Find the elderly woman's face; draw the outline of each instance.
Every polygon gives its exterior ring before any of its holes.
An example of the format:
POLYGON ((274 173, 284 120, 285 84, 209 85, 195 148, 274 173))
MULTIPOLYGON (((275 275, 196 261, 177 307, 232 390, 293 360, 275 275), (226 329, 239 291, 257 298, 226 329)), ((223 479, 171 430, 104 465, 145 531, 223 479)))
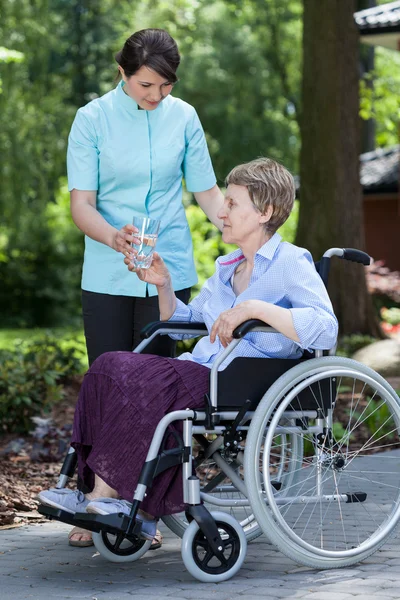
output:
POLYGON ((232 243, 241 246, 242 243, 248 241, 250 236, 265 237, 263 225, 269 218, 260 213, 253 204, 246 187, 233 184, 230 184, 227 189, 225 195, 224 203, 217 216, 223 221, 223 227, 222 238, 225 243, 232 243))

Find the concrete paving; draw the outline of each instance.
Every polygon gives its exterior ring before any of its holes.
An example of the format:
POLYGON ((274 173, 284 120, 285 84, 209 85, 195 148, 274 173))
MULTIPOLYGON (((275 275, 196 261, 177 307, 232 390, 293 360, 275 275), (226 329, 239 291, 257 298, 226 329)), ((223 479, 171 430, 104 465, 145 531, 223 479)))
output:
POLYGON ((226 582, 215 584, 198 583, 185 569, 180 554, 180 540, 163 526, 164 542, 162 549, 150 551, 137 562, 124 564, 110 563, 97 554, 94 548, 73 548, 67 545, 68 526, 54 521, 44 524, 0 531, 0 600, 82 599, 93 600, 114 600, 141 599, 158 600, 171 597, 175 600, 184 600, 205 598, 213 600, 227 600, 235 598, 243 600, 298 598, 305 600, 337 600, 358 599, 391 600, 400 598, 400 546, 398 537, 392 537, 381 550, 362 563, 350 568, 319 571, 299 566, 276 550, 263 536, 248 545, 246 560, 238 575, 226 582))

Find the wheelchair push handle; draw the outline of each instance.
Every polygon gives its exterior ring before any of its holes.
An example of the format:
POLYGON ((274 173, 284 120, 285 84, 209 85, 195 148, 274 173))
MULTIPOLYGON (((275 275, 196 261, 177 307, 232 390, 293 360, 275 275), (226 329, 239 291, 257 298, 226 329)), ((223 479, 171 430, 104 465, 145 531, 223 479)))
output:
POLYGON ((365 266, 371 265, 371 257, 364 252, 356 249, 350 248, 343 248, 343 254, 342 259, 363 264, 365 266))
POLYGON ((360 263, 366 266, 370 265, 371 261, 371 257, 366 253, 357 249, 349 248, 329 248, 324 254, 321 260, 325 262, 329 260, 333 256, 337 256, 341 259, 360 263))
POLYGON ((365 266, 369 265, 371 262, 370 256, 364 252, 353 248, 331 248, 326 251, 320 261, 316 265, 319 274, 325 285, 327 286, 330 268, 330 260, 332 256, 336 256, 344 260, 361 263, 365 266))

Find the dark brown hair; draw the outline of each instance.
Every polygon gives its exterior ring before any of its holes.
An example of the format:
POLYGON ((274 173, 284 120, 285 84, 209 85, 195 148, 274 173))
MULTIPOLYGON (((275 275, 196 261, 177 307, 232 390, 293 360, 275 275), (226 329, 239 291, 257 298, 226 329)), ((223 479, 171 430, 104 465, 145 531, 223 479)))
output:
POLYGON ((115 55, 115 59, 119 65, 123 68, 126 76, 130 77, 135 73, 143 66, 145 66, 154 71, 168 82, 173 83, 177 82, 177 77, 176 72, 180 63, 180 57, 177 45, 175 41, 165 30, 159 29, 145 29, 134 33, 127 39, 122 49, 115 55))

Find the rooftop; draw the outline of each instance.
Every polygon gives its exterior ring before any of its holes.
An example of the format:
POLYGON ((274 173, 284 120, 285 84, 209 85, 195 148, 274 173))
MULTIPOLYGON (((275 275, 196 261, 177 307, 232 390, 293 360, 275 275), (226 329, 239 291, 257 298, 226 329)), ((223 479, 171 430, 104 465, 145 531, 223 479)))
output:
POLYGON ((368 194, 377 193, 397 192, 399 188, 400 160, 400 144, 389 148, 384 148, 365 153, 360 156, 360 178, 364 193, 368 194))
POLYGON ((387 47, 394 50, 400 50, 400 0, 378 6, 354 13, 355 21, 359 29, 362 42, 373 45, 379 45, 387 47))
POLYGON ((354 13, 355 20, 361 32, 368 31, 368 33, 373 33, 370 31, 388 27, 393 28, 400 27, 400 0, 399 0, 354 13))

